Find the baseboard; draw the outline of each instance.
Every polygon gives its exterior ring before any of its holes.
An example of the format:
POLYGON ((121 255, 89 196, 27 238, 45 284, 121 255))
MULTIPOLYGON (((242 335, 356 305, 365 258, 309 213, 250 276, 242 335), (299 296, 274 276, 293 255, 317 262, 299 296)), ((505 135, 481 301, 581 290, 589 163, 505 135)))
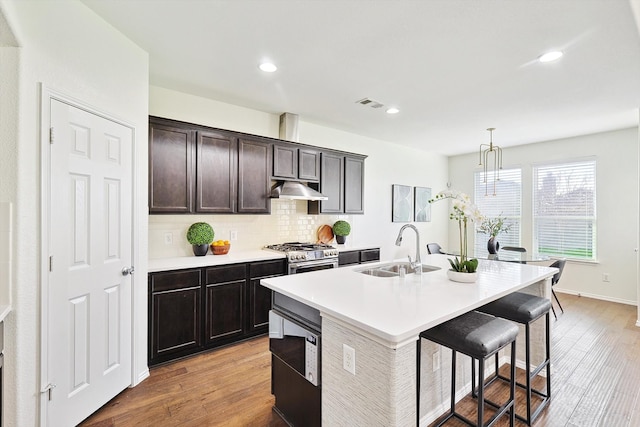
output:
POLYGON ((150 372, 148 368, 146 368, 146 369, 138 374, 135 384, 132 384, 131 387, 135 387, 150 376, 150 372))
POLYGON ((553 290, 558 293, 561 293, 573 295, 586 297, 599 300, 611 302, 624 304, 628 305, 637 306, 637 301, 623 299, 594 294, 580 292, 573 290, 566 289, 555 287, 553 287, 553 290))

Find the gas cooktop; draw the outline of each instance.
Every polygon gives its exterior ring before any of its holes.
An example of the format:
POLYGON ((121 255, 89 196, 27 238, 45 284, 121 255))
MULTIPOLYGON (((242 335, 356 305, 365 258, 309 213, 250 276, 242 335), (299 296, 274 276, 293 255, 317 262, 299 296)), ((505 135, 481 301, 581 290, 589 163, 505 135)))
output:
POLYGON ((291 242, 287 242, 289 243, 284 243, 264 246, 265 248, 282 252, 297 251, 304 251, 325 250, 336 249, 332 246, 327 244, 319 243, 311 243, 291 242))
POLYGON ((289 262, 295 262, 319 260, 338 257, 338 250, 334 247, 330 245, 321 243, 313 243, 289 242, 288 243, 284 243, 265 246, 265 249, 286 253, 289 262))

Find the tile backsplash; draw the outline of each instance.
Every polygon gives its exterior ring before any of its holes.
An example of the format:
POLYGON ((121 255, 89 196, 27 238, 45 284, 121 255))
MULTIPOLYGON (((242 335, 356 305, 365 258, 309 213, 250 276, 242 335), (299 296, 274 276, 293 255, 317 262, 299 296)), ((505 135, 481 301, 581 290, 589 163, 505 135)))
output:
POLYGON ((153 215, 149 215, 149 259, 183 256, 192 256, 193 252, 185 237, 187 230, 192 223, 201 221, 210 223, 215 233, 215 239, 230 240, 232 247, 238 250, 250 250, 259 249, 268 244, 296 241, 307 242, 315 242, 317 238, 317 229, 324 224, 332 225, 338 219, 352 220, 349 215, 311 215, 307 213, 307 202, 299 200, 272 199, 271 215, 263 215, 153 215), (237 240, 232 240, 231 236, 234 231, 237 236, 237 240))

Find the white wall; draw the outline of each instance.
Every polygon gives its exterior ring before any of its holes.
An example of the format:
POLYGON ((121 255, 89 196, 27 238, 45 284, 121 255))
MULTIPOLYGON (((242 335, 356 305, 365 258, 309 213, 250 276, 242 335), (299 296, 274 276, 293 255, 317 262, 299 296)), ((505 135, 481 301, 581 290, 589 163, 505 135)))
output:
MULTIPOLYGON (((307 122, 301 116, 299 126, 300 142, 317 146, 364 154, 368 156, 365 162, 365 215, 307 215, 305 202, 298 201, 293 208, 291 202, 273 201, 271 215, 151 215, 149 221, 150 257, 155 258, 179 255, 189 255, 189 248, 183 237, 189 225, 193 222, 202 220, 211 223, 219 238, 228 239, 230 229, 238 229, 238 241, 231 246, 240 249, 256 249, 266 244, 282 242, 297 236, 301 240, 316 240, 315 232, 320 225, 333 223, 337 218, 345 218, 352 224, 352 231, 347 243, 359 246, 373 245, 382 247, 382 259, 401 257, 415 254, 415 237, 408 232, 401 247, 397 248, 394 244, 398 231, 403 224, 391 222, 391 184, 431 187, 434 193, 445 187, 447 176, 447 161, 446 157, 344 132, 307 122), (163 235, 168 232, 173 234, 173 245, 165 245, 163 235)), ((150 86, 149 114, 208 126, 278 138, 279 114, 269 114, 174 91, 163 88, 150 86)), ((432 241, 442 242, 446 240, 445 207, 434 206, 433 222, 415 223, 421 234, 421 252, 426 254, 426 243, 432 241)))
MULTIPOLYGON (((636 305, 637 297, 636 278, 637 274, 638 222, 638 128, 602 133, 503 149, 504 168, 522 167, 522 228, 521 245, 532 248, 532 218, 531 213, 532 187, 532 164, 577 159, 592 156, 596 157, 597 239, 597 263, 568 262, 560 282, 555 288, 572 293, 636 305), (602 282, 603 273, 609 273, 610 282, 602 282)), ((453 187, 473 195, 473 173, 478 170, 477 153, 450 157, 449 166, 450 179, 453 187)), ((457 232, 450 227, 450 236, 457 232)))
POLYGON ((147 187, 148 55, 76 0, 54 1, 0 1, 0 14, 14 33, 18 48, 2 48, 2 107, 11 109, 2 111, 2 130, 0 137, 3 157, 7 154, 12 164, 2 163, 0 191, 3 200, 14 203, 14 223, 13 268, 15 272, 12 290, 13 311, 5 321, 5 380, 3 416, 5 425, 25 427, 39 425, 39 386, 44 379, 39 378, 40 330, 40 211, 40 160, 39 83, 129 123, 135 127, 137 169, 136 173, 139 213, 135 219, 138 226, 134 261, 143 273, 134 279, 138 292, 134 297, 138 310, 134 321, 140 328, 133 338, 142 357, 134 361, 134 367, 144 374, 146 370, 146 268, 147 187), (12 70, 5 74, 5 55, 14 55, 12 70), (4 79, 17 70, 18 79, 4 79), (14 96, 11 102, 5 100, 5 95, 14 96), (7 124, 13 131, 4 130, 7 124))

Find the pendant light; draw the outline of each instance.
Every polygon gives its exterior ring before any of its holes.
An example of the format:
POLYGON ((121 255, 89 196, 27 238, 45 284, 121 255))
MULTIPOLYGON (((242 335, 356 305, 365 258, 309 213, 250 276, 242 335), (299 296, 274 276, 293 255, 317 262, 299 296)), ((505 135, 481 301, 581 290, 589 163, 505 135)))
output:
POLYGON ((492 139, 492 133, 496 128, 487 128, 490 134, 490 140, 489 144, 481 144, 479 151, 479 165, 484 166, 483 173, 484 171, 485 196, 488 196, 488 187, 489 185, 487 177, 489 172, 489 161, 493 159, 493 195, 496 196, 496 182, 500 180, 499 174, 499 170, 502 169, 502 149, 498 146, 493 144, 492 139))

